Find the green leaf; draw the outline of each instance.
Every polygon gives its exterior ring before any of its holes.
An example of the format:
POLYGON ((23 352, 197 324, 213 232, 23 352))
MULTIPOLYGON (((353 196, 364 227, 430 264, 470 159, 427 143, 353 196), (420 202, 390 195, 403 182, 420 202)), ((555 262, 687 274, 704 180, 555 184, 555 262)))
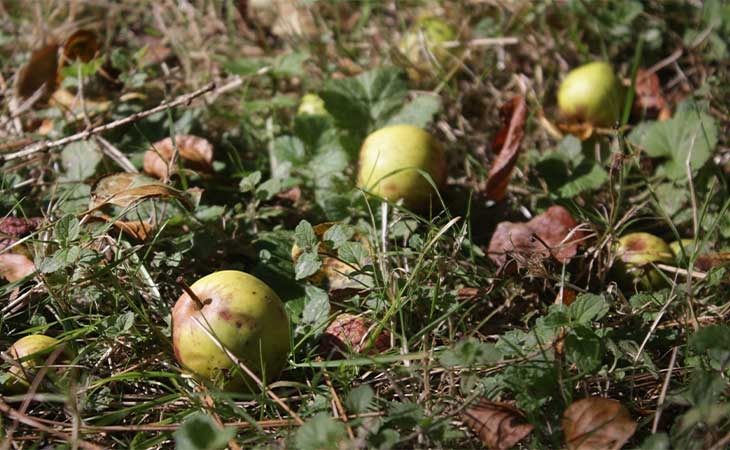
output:
POLYGON ((445 367, 467 366, 492 364, 500 360, 502 355, 493 344, 480 341, 475 338, 468 338, 455 345, 453 349, 446 350, 440 355, 439 360, 445 367))
POLYGON ((566 360, 574 364, 583 372, 590 373, 598 367, 602 359, 603 347, 601 339, 589 328, 585 326, 578 326, 571 331, 566 337, 564 341, 564 348, 566 360))
POLYGON ((249 192, 253 191, 261 180, 263 174, 259 171, 254 171, 246 176, 240 181, 239 186, 239 191, 243 193, 249 192))
POLYGON ((587 324, 595 320, 602 318, 609 311, 609 306, 603 296, 589 293, 584 293, 577 296, 576 300, 568 308, 568 314, 570 319, 581 324, 587 324))
POLYGON ((658 433, 650 436, 644 440, 640 446, 634 450, 671 450, 671 444, 668 436, 664 433, 658 433))
POLYGON ((394 113, 400 108, 407 93, 407 86, 404 73, 401 69, 387 68, 365 72, 355 77, 350 78, 330 80, 326 82, 319 94, 325 103, 325 107, 332 116, 338 126, 362 136, 385 124, 394 113))
POLYGON ((717 349, 730 350, 730 326, 723 324, 718 324, 716 325, 711 325, 701 328, 690 337, 689 342, 690 348, 697 352, 705 352, 711 349, 717 349))
POLYGON ((342 440, 346 439, 346 432, 344 424, 333 419, 324 413, 320 413, 307 420, 297 431, 294 439, 295 443, 294 447, 303 450, 335 450, 341 448, 342 440))
POLYGON ((81 253, 81 249, 77 245, 69 248, 63 248, 58 250, 50 257, 44 258, 39 267, 40 272, 45 273, 51 273, 65 268, 75 263, 81 253))
POLYGON ((302 315, 302 325, 309 325, 316 328, 324 324, 327 320, 329 315, 330 309, 329 297, 325 291, 316 287, 309 285, 305 286, 305 303, 302 315))
POLYGON ((61 153, 61 162, 64 169, 64 174, 63 179, 67 181, 82 181, 94 175, 97 166, 101 160, 102 156, 95 146, 91 141, 78 141, 67 145, 61 153))
POLYGON ((283 77, 289 77, 305 75, 304 67, 303 65, 310 57, 309 53, 305 52, 295 52, 297 53, 285 54, 277 58, 272 71, 275 75, 283 77))
POLYGON ((300 280, 308 277, 316 273, 321 268, 322 263, 317 253, 309 251, 305 251, 298 258, 295 265, 295 279, 300 280))
MULTIPOLYGON (((289 162, 294 167, 300 166, 306 162, 306 151, 303 142, 295 136, 285 135, 274 139, 272 148, 273 166, 275 167, 284 162, 289 162)), ((281 174, 274 174, 280 176, 284 176, 281 174)))
POLYGON ((236 433, 235 428, 222 428, 209 416, 203 413, 195 413, 186 419, 178 430, 173 433, 175 441, 176 450, 212 450, 221 449, 225 447, 230 439, 234 437, 236 433))
POLYGON ((56 223, 54 229, 55 237, 64 243, 75 240, 78 238, 80 230, 80 222, 74 215, 68 214, 59 219, 56 223))
POLYGON ((331 249, 336 249, 348 241, 354 234, 353 228, 345 224, 340 223, 336 223, 325 231, 323 235, 323 240, 331 249))
POLYGON ((348 241, 343 243, 338 249, 338 257, 343 261, 350 264, 363 266, 370 255, 363 245, 359 242, 348 241))
POLYGON ((294 234, 295 244, 304 250, 316 250, 318 245, 318 240, 315 232, 311 224, 305 220, 301 220, 295 229, 294 234))
POLYGON ((429 125, 433 118, 440 110, 440 101, 438 97, 434 95, 419 95, 405 106, 388 120, 388 125, 405 124, 409 124, 421 128, 425 128, 429 125))
POLYGON ((272 197, 280 192, 282 188, 282 184, 280 179, 276 178, 271 178, 260 184, 256 189, 256 197, 262 200, 270 200, 272 197))
POLYGON ((595 161, 584 159, 572 172, 569 176, 569 178, 559 189, 560 196, 564 198, 571 198, 578 195, 595 190, 603 186, 609 179, 607 172, 595 161))
POLYGON ((685 179, 687 175, 686 164, 688 157, 692 168, 694 172, 698 171, 711 157, 718 140, 717 126, 714 118, 706 113, 688 108, 680 111, 670 120, 659 122, 650 122, 638 125, 628 136, 629 141, 643 150, 651 157, 666 159, 660 167, 662 172, 669 178, 675 180, 685 179))
POLYGON ((350 391, 345 401, 348 410, 359 414, 368 412, 375 396, 373 389, 368 385, 360 385, 350 391))

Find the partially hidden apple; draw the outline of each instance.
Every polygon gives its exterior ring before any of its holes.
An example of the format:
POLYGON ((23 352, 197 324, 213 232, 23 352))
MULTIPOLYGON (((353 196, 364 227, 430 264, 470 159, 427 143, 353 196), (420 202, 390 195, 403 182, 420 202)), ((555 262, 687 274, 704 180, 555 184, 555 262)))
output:
POLYGON ((442 188, 446 182, 447 164, 442 146, 433 136, 423 129, 410 125, 391 125, 377 130, 369 135, 362 144, 360 152, 357 180, 357 186, 375 195, 393 202, 402 201, 405 207, 418 211, 425 210, 430 205, 435 208, 438 203, 434 190, 423 173, 428 174, 438 189, 442 188))
POLYGON ((347 353, 359 353, 366 352, 371 355, 387 351, 390 346, 390 333, 383 328, 376 337, 372 334, 377 331, 377 323, 361 315, 356 315, 348 313, 340 313, 327 328, 322 336, 320 346, 320 353, 329 359, 336 359, 344 357, 347 353))
MULTIPOLYGON (((55 338, 49 336, 38 334, 33 334, 21 338, 14 343, 6 352, 7 356, 17 363, 11 366, 7 373, 7 378, 2 386, 4 390, 14 393, 22 392, 30 385, 40 365, 44 364, 49 355, 63 343, 55 338)), ((52 362, 54 365, 65 364, 71 359, 71 354, 68 350, 64 349, 58 359, 52 362)))
POLYGON ((636 286, 646 289, 660 288, 666 286, 666 281, 652 264, 660 263, 669 264, 674 263, 674 253, 667 243, 662 239, 649 233, 640 232, 626 234, 619 239, 616 251, 618 259, 614 264, 614 269, 619 281, 626 286, 636 286))
POLYGON ((183 367, 198 376, 209 380, 222 389, 230 391, 253 392, 259 390, 257 385, 220 346, 224 347, 259 378, 268 383, 276 379, 286 364, 291 345, 289 320, 281 300, 271 288, 256 277, 240 271, 225 270, 212 273, 196 281, 189 289, 196 299, 187 292, 181 295, 172 310, 172 338, 176 358, 183 367))
POLYGON ((451 25, 439 17, 425 16, 418 19, 404 34, 399 43, 399 50, 406 58, 411 66, 406 69, 412 81, 420 82, 427 73, 439 72, 449 68, 458 61, 457 56, 458 48, 449 48, 445 44, 456 40, 458 36, 457 30, 451 25))
POLYGON ((563 117, 571 122, 578 123, 585 123, 599 127, 610 127, 619 121, 623 102, 623 88, 611 65, 600 61, 586 64, 570 71, 562 82, 557 95, 559 109, 563 117))
POLYGON ((312 93, 306 93, 302 98, 299 106, 297 110, 297 115, 327 116, 329 114, 325 107, 324 100, 316 94, 312 93))

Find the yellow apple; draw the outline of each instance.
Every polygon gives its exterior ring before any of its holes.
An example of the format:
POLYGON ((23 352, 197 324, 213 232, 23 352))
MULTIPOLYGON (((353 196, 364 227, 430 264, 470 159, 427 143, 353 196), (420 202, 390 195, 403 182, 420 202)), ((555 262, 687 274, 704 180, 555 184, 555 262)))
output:
POLYGON ((252 275, 239 271, 225 270, 213 273, 198 280, 189 289, 197 299, 186 292, 179 298, 172 311, 173 345, 177 360, 186 369, 200 377, 211 380, 214 384, 226 390, 248 392, 258 390, 256 383, 242 371, 229 355, 220 348, 219 344, 223 346, 260 378, 267 382, 275 380, 285 366, 290 349, 290 324, 282 302, 276 293, 266 284, 252 275))
MULTIPOLYGON (((11 366, 7 373, 8 378, 3 385, 3 388, 10 392, 21 392, 25 390, 33 380, 38 367, 44 363, 49 354, 53 352, 62 342, 50 336, 35 334, 22 337, 13 344, 6 352, 6 355, 20 364, 11 366)), ((69 352, 65 351, 54 364, 66 362, 71 359, 69 352)))
POLYGON ((665 279, 652 265, 652 263, 662 263, 669 264, 674 262, 674 254, 668 244, 662 239, 649 233, 639 232, 624 235, 619 240, 616 252, 618 259, 613 266, 620 282, 626 285, 637 285, 645 289, 659 288, 666 285, 665 279))
POLYGON ((610 64, 603 62, 593 62, 579 67, 569 72, 561 84, 557 95, 559 108, 563 116, 569 121, 579 123, 586 123, 600 127, 610 127, 619 121, 623 102, 622 95, 622 87, 610 64))
POLYGON ((425 130, 411 125, 391 125, 380 129, 369 135, 361 146, 357 179, 357 186, 372 194, 393 202, 402 201, 405 207, 415 210, 425 210, 430 205, 436 207, 439 202, 431 185, 419 170, 430 175, 437 188, 442 188, 446 180, 447 165, 443 149, 439 142, 425 130))

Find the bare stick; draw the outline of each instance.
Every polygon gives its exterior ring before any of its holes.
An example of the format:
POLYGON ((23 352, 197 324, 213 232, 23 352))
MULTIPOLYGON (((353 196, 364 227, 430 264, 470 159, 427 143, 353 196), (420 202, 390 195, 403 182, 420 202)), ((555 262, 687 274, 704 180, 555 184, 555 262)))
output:
POLYGON ((215 83, 211 83, 195 91, 182 95, 171 101, 166 101, 155 107, 96 127, 91 128, 63 138, 51 141, 46 140, 32 144, 16 152, 5 155, 0 155, 0 163, 24 157, 53 148, 63 146, 72 142, 87 139, 92 136, 140 120, 149 116, 183 104, 188 104, 194 99, 202 95, 212 91, 226 91, 242 84, 243 80, 241 77, 235 77, 225 84, 217 88, 215 83))
POLYGON ((675 346, 673 349, 669 365, 665 379, 664 385, 662 387, 660 395, 658 402, 657 407, 652 426, 652 434, 655 434, 657 431, 661 415, 664 407, 664 403, 670 382, 676 359, 679 347, 675 346))

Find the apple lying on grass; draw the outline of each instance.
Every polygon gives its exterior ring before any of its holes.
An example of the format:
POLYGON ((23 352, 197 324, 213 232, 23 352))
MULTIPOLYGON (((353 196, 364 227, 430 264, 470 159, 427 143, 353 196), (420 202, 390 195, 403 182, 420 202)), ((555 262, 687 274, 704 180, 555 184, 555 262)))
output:
POLYGON ((557 96, 559 109, 563 117, 571 122, 588 124, 599 127, 611 127, 620 120, 623 98, 623 91, 622 86, 611 65, 605 62, 593 62, 579 67, 569 72, 561 84, 557 96))
MULTIPOLYGON (((6 355, 17 363, 12 365, 8 370, 4 381, 2 385, 3 390, 12 393, 20 393, 26 390, 34 378, 38 370, 46 361, 50 354, 62 344, 59 340, 49 336, 38 334, 34 334, 22 337, 18 340, 6 351, 6 355)), ((64 349, 61 355, 54 361, 50 361, 54 365, 63 365, 68 363, 72 357, 71 353, 64 349)))
POLYGON ((391 125, 380 129, 370 134, 363 143, 360 150, 357 181, 357 186, 372 194, 393 202, 402 201, 404 206, 415 211, 425 211, 430 205, 435 208, 438 204, 438 199, 431 184, 423 174, 428 174, 437 188, 442 188, 446 180, 447 165, 443 149, 438 141, 425 130, 411 125, 391 125))
POLYGON ((666 280, 652 264, 660 263, 669 264, 674 263, 674 253, 667 243, 662 239, 649 233, 639 232, 626 234, 620 238, 616 250, 617 260, 613 266, 619 282, 627 286, 636 286, 646 289, 660 288, 666 285, 666 280))
POLYGON ((431 16, 426 16, 418 19, 404 34, 398 46, 400 51, 406 58, 411 66, 407 70, 410 78, 418 83, 426 73, 447 69, 457 61, 454 53, 455 49, 447 47, 446 43, 457 39, 458 35, 457 30, 451 25, 440 18, 431 16))
POLYGON ((257 383, 247 375, 237 362, 241 363, 266 383, 275 380, 285 366, 290 349, 290 324, 282 302, 276 293, 266 284, 252 275, 240 271, 224 270, 203 277, 190 286, 179 298, 172 311, 172 338, 176 358, 183 367, 199 377, 212 381, 214 385, 229 391, 253 392, 259 390, 257 383), (230 357, 221 347, 227 349, 235 358, 230 357))
POLYGON ((378 326, 375 322, 361 315, 356 315, 348 313, 340 313, 331 323, 323 333, 320 344, 320 353, 328 359, 339 359, 350 353, 357 353, 366 352, 371 355, 387 351, 390 346, 390 333, 383 328, 373 339, 373 335, 377 330, 378 326))

